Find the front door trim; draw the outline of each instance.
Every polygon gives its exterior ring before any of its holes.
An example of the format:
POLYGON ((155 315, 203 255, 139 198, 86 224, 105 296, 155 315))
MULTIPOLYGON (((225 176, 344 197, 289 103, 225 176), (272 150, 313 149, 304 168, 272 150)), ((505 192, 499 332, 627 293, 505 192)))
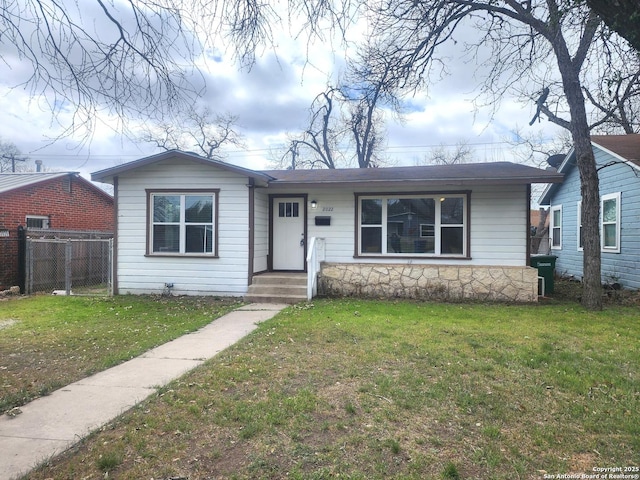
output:
MULTIPOLYGON (((303 264, 303 269, 294 271, 301 272, 306 272, 307 270, 306 260, 307 240, 307 210, 308 194, 304 193, 292 194, 269 194, 269 252, 267 262, 268 271, 274 271, 273 264, 273 258, 274 220, 275 215, 274 208, 274 200, 282 198, 303 198, 303 203, 302 207, 303 213, 303 227, 304 247, 302 248, 303 264)), ((280 271, 287 271, 285 270, 277 270, 280 271)))

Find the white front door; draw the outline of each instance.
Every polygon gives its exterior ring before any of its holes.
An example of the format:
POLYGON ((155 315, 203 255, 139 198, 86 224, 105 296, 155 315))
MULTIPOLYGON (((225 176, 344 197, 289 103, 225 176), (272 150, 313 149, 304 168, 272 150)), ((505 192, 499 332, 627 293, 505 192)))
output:
POLYGON ((304 228, 305 214, 305 207, 304 198, 292 197, 278 197, 273 199, 272 207, 273 211, 273 243, 272 247, 273 255, 273 270, 295 270, 300 271, 304 270, 305 250, 304 228))

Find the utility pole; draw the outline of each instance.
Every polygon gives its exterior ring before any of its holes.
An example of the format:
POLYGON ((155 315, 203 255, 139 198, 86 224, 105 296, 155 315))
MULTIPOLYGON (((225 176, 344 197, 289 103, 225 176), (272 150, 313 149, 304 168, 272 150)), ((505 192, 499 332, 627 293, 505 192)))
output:
POLYGON ((26 161, 26 157, 21 158, 12 153, 8 155, 4 154, 1 157, 6 159, 11 160, 11 169, 12 173, 16 173, 16 161, 22 161, 22 162, 26 161))

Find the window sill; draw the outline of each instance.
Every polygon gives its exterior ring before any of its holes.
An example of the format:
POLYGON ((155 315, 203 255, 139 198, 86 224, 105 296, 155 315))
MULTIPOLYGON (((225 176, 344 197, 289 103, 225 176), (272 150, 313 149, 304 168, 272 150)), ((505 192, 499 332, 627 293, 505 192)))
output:
POLYGON ((218 259, 219 257, 218 255, 208 254, 191 254, 169 253, 154 253, 152 254, 148 253, 143 256, 150 258, 197 258, 218 259))
POLYGON ((395 259, 400 260, 472 260, 472 257, 468 256, 456 255, 438 255, 440 256, 432 255, 398 255, 376 254, 360 254, 355 256, 352 258, 371 259, 380 259, 391 260, 395 259))

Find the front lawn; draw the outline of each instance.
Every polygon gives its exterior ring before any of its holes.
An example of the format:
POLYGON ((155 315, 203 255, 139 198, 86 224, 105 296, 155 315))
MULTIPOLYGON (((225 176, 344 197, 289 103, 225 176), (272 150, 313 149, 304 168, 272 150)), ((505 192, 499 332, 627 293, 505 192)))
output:
POLYGON ((223 300, 211 298, 145 296, 83 297, 33 296, 5 299, 0 302, 0 414, 84 377, 135 357, 156 346, 195 330, 239 305, 236 300, 223 300))
POLYGON ((640 313, 637 307, 608 307, 604 312, 587 312, 574 303, 523 306, 334 300, 319 300, 311 304, 291 307, 215 358, 171 384, 70 451, 29 475, 29 479, 117 478, 122 479, 286 479, 388 479, 540 479, 563 474, 593 475, 598 468, 638 467, 640 447, 640 313))

